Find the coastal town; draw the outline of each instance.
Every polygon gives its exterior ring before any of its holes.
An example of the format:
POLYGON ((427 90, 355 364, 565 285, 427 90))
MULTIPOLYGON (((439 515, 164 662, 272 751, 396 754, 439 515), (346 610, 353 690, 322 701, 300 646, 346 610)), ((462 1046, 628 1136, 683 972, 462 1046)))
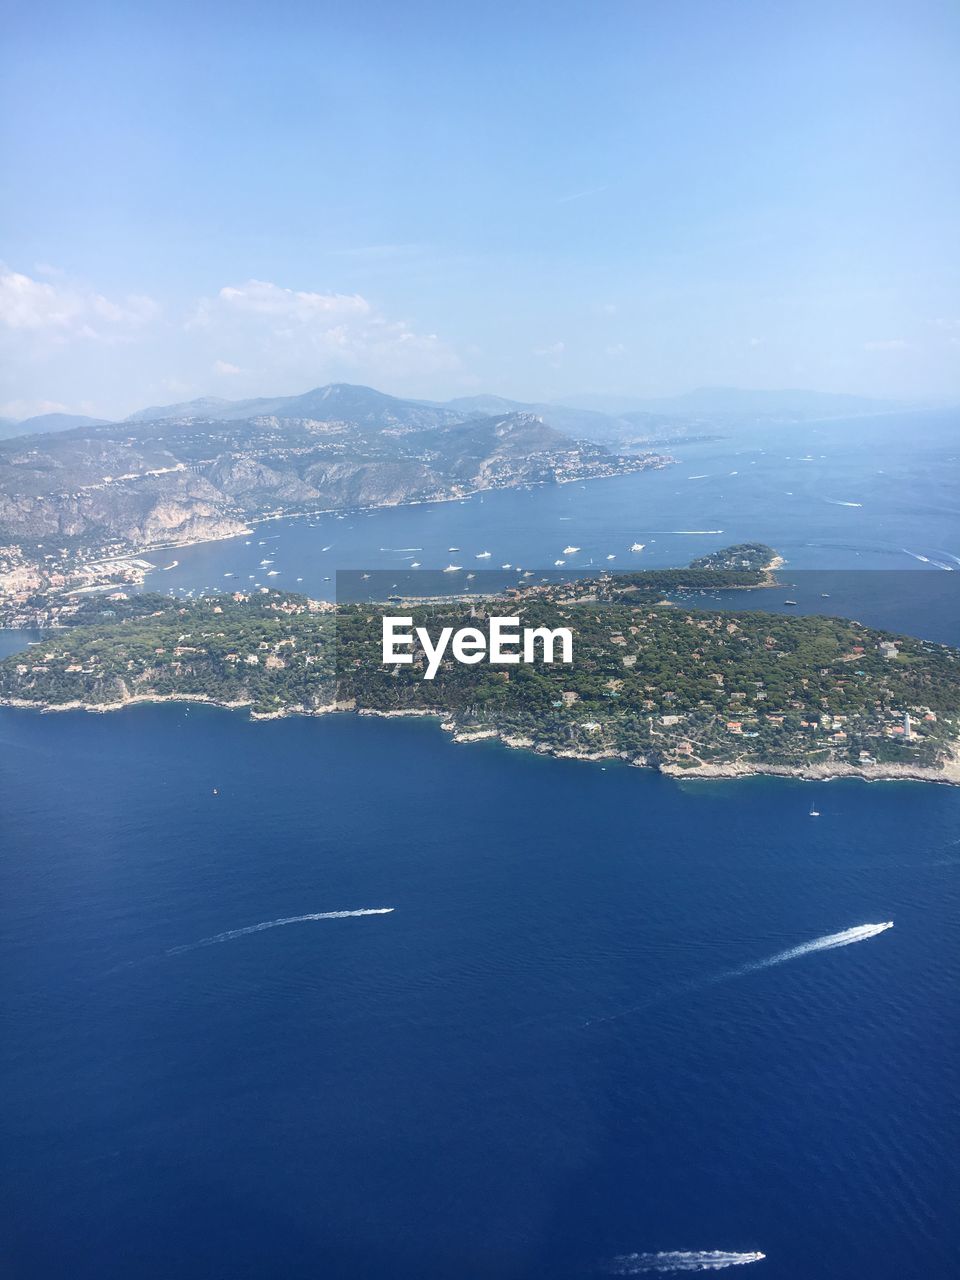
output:
POLYGON ((63 624, 76 613, 84 597, 92 593, 108 593, 129 588, 140 588, 156 565, 145 557, 117 548, 106 554, 85 554, 62 547, 49 551, 39 548, 31 556, 16 544, 0 546, 0 627, 41 629, 63 624))
POLYGON ((40 436, 24 435, 0 441, 0 628, 53 626, 71 611, 74 594, 121 586, 140 587, 150 570, 168 567, 160 557, 178 547, 246 535, 257 522, 285 517, 364 511, 413 503, 454 501, 483 491, 608 478, 671 465, 672 456, 652 449, 615 450, 554 428, 541 414, 514 411, 491 417, 471 410, 398 400, 367 388, 335 385, 298 398, 295 418, 251 411, 251 417, 227 421, 192 414, 103 424, 40 436))

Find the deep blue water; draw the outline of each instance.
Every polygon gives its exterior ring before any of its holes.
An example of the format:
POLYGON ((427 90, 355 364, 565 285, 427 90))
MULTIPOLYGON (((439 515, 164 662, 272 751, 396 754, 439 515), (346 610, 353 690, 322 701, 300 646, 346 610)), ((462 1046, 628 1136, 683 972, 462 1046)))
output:
MULTIPOLYGON (((614 1255, 672 1250, 764 1251, 767 1260, 741 1273, 776 1280, 919 1280, 960 1275, 957 1235, 960 1046, 955 1000, 960 967, 960 789, 913 784, 805 783, 768 779, 683 785, 640 770, 544 759, 489 744, 454 746, 434 723, 341 717, 261 723, 210 708, 151 706, 107 716, 0 711, 1 1266, 17 1280, 231 1277, 561 1280, 599 1276, 614 1255), (894 920, 879 936, 752 970, 750 964, 861 923, 894 920), (193 945, 259 924, 312 913, 380 907, 392 914, 295 923, 193 945)), ((618 563, 667 564, 739 538, 768 540, 788 555, 801 607, 849 609, 874 622, 960 642, 951 556, 960 554, 955 443, 948 418, 885 422, 868 452, 859 426, 798 428, 790 445, 748 438, 690 446, 686 469, 427 507, 263 527, 252 540, 169 553, 181 566, 157 577, 185 589, 230 585, 221 575, 277 533, 279 584, 321 591, 336 567, 396 567, 385 547, 430 546, 423 564, 445 564, 451 544, 549 568, 557 542, 618 551, 618 563), (724 536, 659 533, 660 529, 724 528, 724 536)), ((774 593, 752 593, 740 603, 774 605, 774 593)))
POLYGON ((343 718, 250 724, 229 712, 154 706, 111 716, 1 716, 5 771, 2 957, 6 1018, 2 1070, 6 1274, 18 1277, 538 1277, 591 1277, 611 1254, 664 1249, 764 1251, 769 1280, 955 1276, 960 1263, 955 1227, 960 1059, 956 1015, 960 791, 946 787, 772 781, 679 785, 643 771, 545 760, 488 745, 454 747, 434 724, 343 718), (856 924, 894 919, 896 928, 869 940, 716 982, 727 971, 856 924), (394 914, 291 925, 171 955, 168 951, 236 928, 307 912, 392 905, 394 914))

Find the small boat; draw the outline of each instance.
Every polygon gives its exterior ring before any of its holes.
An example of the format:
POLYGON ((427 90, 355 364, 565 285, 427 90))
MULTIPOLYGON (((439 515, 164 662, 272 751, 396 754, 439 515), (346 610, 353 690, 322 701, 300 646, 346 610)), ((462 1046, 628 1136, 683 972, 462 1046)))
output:
POLYGON ((490 558, 492 553, 489 551, 483 551, 476 554, 475 558, 480 559, 485 559, 490 558))
POLYGON ((819 811, 814 807, 812 807, 809 814, 810 817, 817 817, 821 816, 819 811))
POLYGON ((640 553, 644 548, 645 544, 634 542, 630 548, 631 552, 640 553))
POLYGON ((553 562, 555 566, 560 567, 565 564, 565 559, 557 559, 553 562))
POLYGON ((456 552, 460 551, 460 548, 456 546, 452 546, 448 548, 448 552, 456 552))
POLYGON ((443 569, 443 572, 447 573, 460 571, 463 567, 454 564, 450 564, 443 569))
POLYGON ((421 562, 415 561, 413 561, 410 567, 416 569, 414 568, 419 568, 421 564, 421 562))
POLYGON ((570 555, 580 551, 581 547, 570 545, 563 549, 563 555, 570 555))
POLYGON ((788 599, 784 601, 784 605, 791 606, 797 606, 798 602, 796 600, 788 599))

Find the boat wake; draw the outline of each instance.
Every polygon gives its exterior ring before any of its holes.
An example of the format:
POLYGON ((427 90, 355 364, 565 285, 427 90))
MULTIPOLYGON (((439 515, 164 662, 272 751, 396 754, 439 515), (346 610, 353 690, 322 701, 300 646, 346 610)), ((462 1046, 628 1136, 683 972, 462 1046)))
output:
POLYGON ((292 917, 275 919, 228 931, 188 944, 178 946, 167 950, 166 955, 176 955, 280 927, 307 922, 388 914, 393 912, 394 908, 381 907, 313 913, 292 917))
POLYGON ((583 1026, 597 1025, 620 1020, 667 999, 770 968, 806 955, 843 947, 870 939, 893 927, 893 921, 863 924, 801 944, 758 961, 751 962, 730 970, 723 971, 705 979, 695 980, 679 988, 648 1001, 608 1015, 588 1019, 583 1026))
POLYGON ((826 935, 807 943, 796 946, 766 959, 743 966, 723 976, 732 977, 763 970, 812 953, 848 946, 872 938, 893 927, 893 921, 877 923, 871 923, 855 926, 834 934, 826 935))
MULTIPOLYGON (((931 564, 939 569, 947 571, 953 571, 953 566, 927 556, 902 548, 903 553, 922 563, 931 564)), ((956 557, 950 557, 956 560, 956 557)), ((948 555, 951 553, 943 553, 948 555)), ((956 562, 960 563, 960 559, 956 562)))
POLYGON ((608 1269, 611 1274, 624 1276, 649 1273, 707 1272, 763 1261, 766 1255, 761 1252, 691 1251, 666 1251, 653 1253, 634 1253, 614 1258, 608 1269))

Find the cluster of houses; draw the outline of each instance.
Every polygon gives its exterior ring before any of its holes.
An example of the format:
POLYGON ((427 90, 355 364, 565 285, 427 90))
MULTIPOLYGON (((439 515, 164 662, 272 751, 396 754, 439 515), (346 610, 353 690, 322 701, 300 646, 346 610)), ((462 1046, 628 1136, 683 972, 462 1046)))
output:
MULTIPOLYGON (((813 717, 808 710, 798 725, 806 733, 809 747, 844 748, 851 736, 911 742, 924 735, 918 725, 936 723, 937 715, 927 706, 918 706, 905 710, 887 710, 852 718, 826 709, 813 717)), ((763 711, 749 703, 763 703, 768 697, 763 680, 755 680, 752 695, 742 691, 729 693, 727 718, 721 717, 719 722, 726 733, 735 737, 760 738, 764 724, 778 729, 787 722, 789 711, 763 711)), ((652 734, 659 736, 661 730, 674 730, 690 717, 688 713, 663 710, 677 697, 673 691, 647 686, 645 691, 649 696, 642 700, 642 709, 652 714, 650 724, 652 734)), ((742 629, 735 621, 716 617, 698 618, 688 615, 684 620, 689 625, 725 638, 738 636, 742 629)), ((631 638, 643 634, 643 617, 637 617, 638 624, 609 635, 611 644, 622 649, 630 646, 631 638)), ((695 755, 695 741, 669 733, 662 734, 676 754, 689 757, 695 755)), ((875 649, 885 660, 895 660, 901 655, 896 641, 880 640, 875 649)), ((558 708, 571 708, 580 698, 576 691, 564 691, 553 705, 558 708)), ((849 652, 842 655, 840 661, 853 663, 864 658, 866 645, 852 645, 849 652)), ((606 681, 608 697, 619 697, 624 681, 612 679, 606 681)), ((603 726, 594 721, 582 721, 578 727, 587 732, 598 733, 603 726)), ((637 654, 627 653, 620 657, 627 670, 637 665, 637 654)), ((779 642, 772 636, 766 636, 762 642, 767 652, 775 651, 779 642)), ((789 702, 790 709, 803 713, 809 704, 796 698, 789 702)), ((874 756, 868 750, 859 750, 861 763, 875 763, 874 756)), ((711 677, 720 690, 726 679, 721 672, 712 672, 711 677)), ((694 661, 702 661, 707 655, 702 647, 690 654, 694 661)), ((837 686, 842 689, 847 681, 840 679, 837 686)), ((658 615, 649 614, 650 621, 658 615)))

